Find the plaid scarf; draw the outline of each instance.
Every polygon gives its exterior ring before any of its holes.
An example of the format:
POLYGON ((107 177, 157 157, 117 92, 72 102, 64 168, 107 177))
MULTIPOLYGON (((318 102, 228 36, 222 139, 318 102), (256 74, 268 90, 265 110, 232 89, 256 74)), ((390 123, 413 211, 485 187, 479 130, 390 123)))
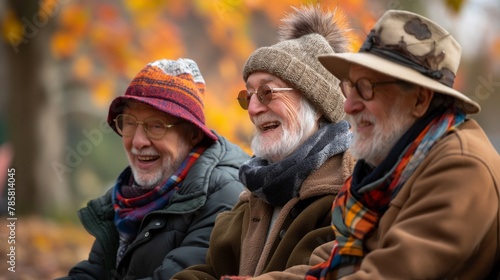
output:
POLYGON ((461 111, 449 109, 443 113, 440 109, 416 122, 404 136, 400 139, 386 159, 380 166, 373 170, 366 168, 364 161, 359 161, 356 165, 352 175, 345 183, 335 200, 332 207, 332 226, 336 236, 333 249, 329 260, 314 267, 306 274, 306 280, 322 280, 337 279, 353 273, 358 270, 365 253, 363 243, 365 237, 372 232, 377 225, 380 218, 388 208, 389 203, 397 194, 406 181, 425 158, 431 148, 441 137, 461 124, 465 119, 465 114, 461 111))
MULTIPOLYGON (((140 224, 143 218, 149 213, 156 210, 163 209, 169 202, 172 196, 181 186, 183 181, 190 169, 206 148, 205 146, 194 147, 184 160, 175 173, 171 177, 167 179, 165 183, 155 187, 146 193, 133 197, 129 197, 121 191, 124 186, 124 182, 133 182, 131 168, 127 167, 119 177, 114 187, 112 198, 115 213, 114 220, 120 235, 120 246, 117 256, 119 261, 129 243, 135 238, 138 232, 140 224)), ((140 189, 141 186, 134 186, 140 189)))

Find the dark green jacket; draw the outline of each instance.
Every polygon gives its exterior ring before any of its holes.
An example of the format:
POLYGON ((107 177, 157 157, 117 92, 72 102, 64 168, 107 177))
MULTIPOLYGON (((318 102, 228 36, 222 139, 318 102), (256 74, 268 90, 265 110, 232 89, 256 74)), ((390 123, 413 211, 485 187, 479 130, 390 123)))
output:
POLYGON ((230 210, 237 201, 243 187, 238 180, 238 174, 239 166, 250 157, 237 146, 218 135, 219 140, 205 151, 193 166, 186 177, 180 190, 173 196, 169 205, 163 209, 149 213, 143 220, 138 235, 128 248, 117 267, 116 262, 116 256, 119 237, 113 220, 114 214, 110 190, 103 196, 89 202, 87 206, 79 211, 79 216, 85 228, 96 238, 88 259, 81 262, 71 269, 68 277, 62 279, 168 279, 177 272, 191 265, 204 263, 209 239, 215 220, 216 215, 223 211, 230 210))

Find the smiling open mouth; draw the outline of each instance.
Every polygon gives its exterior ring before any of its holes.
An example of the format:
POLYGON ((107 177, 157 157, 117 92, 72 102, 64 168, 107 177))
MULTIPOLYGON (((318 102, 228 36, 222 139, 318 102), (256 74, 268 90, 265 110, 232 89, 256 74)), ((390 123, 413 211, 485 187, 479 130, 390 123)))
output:
POLYGON ((259 126, 259 129, 264 132, 267 131, 275 129, 280 126, 280 123, 278 122, 270 122, 259 126))
POLYGON ((156 160, 160 158, 159 156, 137 156, 137 159, 142 162, 151 162, 156 160))

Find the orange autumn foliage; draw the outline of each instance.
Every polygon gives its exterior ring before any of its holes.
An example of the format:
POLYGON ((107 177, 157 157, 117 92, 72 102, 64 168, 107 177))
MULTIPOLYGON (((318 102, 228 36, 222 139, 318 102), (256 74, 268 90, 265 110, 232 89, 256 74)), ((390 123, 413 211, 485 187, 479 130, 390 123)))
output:
MULTIPOLYGON (((260 0, 169 1, 153 0, 149 1, 127 0, 121 2, 107 1, 89 1, 77 0, 61 4, 57 18, 58 26, 51 39, 51 50, 55 58, 66 61, 72 64, 73 77, 86 87, 96 107, 103 108, 116 96, 122 94, 123 86, 147 63, 162 58, 176 58, 184 56, 197 60, 207 83, 206 112, 208 125, 221 132, 231 140, 240 143, 249 152, 248 144, 252 134, 252 127, 245 112, 239 108, 234 96, 244 85, 241 79, 241 71, 243 64, 250 54, 258 47, 275 43, 277 39, 276 32, 281 18, 291 10, 291 6, 319 3, 324 9, 337 9, 337 15, 344 18, 344 26, 353 28, 350 36, 352 41, 351 50, 356 51, 360 46, 364 37, 380 15, 368 7, 369 3, 365 0, 338 1, 334 0, 317 1, 309 0, 277 0, 272 2, 260 0)), ((4 36, 7 31, 19 29, 16 18, 7 16, 2 24, 4 36)), ((454 10, 460 9, 464 1, 446 0, 445 4, 454 10)), ((57 0, 43 0, 40 5, 48 7, 56 5, 57 0)), ((496 43, 491 50, 494 56, 499 48, 496 43)))

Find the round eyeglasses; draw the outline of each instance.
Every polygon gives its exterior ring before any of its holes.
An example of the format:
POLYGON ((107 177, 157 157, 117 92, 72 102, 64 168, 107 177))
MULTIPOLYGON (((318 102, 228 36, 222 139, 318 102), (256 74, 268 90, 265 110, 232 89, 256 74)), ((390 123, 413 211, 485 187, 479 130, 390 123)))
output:
MULTIPOLYGON (((256 93, 258 99, 263 105, 267 105, 271 102, 272 98, 272 93, 282 91, 286 91, 295 90, 292 88, 273 88, 268 85, 263 85, 258 88, 256 93)), ((240 105, 244 110, 248 110, 249 105, 251 97, 254 93, 255 92, 250 92, 247 90, 241 90, 238 95, 237 99, 240 105)))
POLYGON ((366 78, 361 78, 357 80, 354 84, 350 79, 344 77, 340 83, 341 90, 343 94, 346 98, 350 96, 353 92, 354 87, 361 98, 366 101, 371 101, 374 97, 374 89, 376 86, 388 84, 405 84, 406 82, 400 80, 380 82, 372 82, 366 78))
POLYGON ((134 135, 139 124, 141 124, 146 134, 150 139, 157 140, 161 139, 166 133, 167 129, 172 127, 183 122, 183 121, 172 124, 166 124, 162 119, 156 118, 149 118, 143 121, 138 121, 134 116, 126 114, 119 114, 114 120, 116 129, 120 135, 127 137, 134 135))

